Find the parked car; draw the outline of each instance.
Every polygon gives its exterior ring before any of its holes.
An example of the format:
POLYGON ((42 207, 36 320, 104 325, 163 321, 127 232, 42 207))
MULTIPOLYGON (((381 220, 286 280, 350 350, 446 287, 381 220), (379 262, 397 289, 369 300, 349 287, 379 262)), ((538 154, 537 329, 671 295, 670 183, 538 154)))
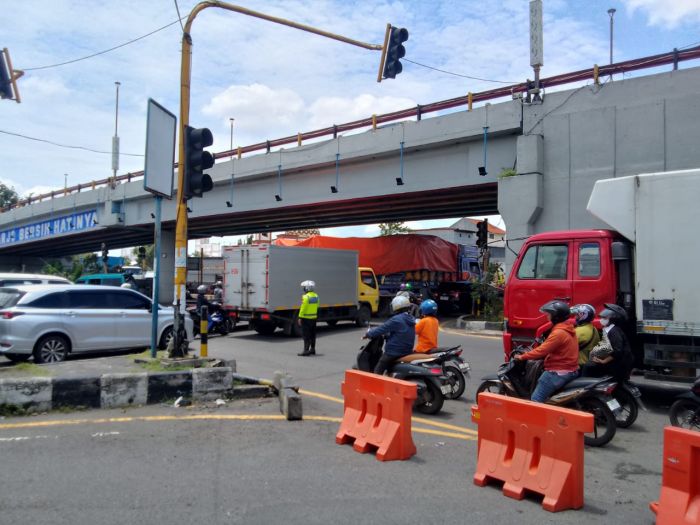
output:
POLYGON ((99 273, 97 274, 83 275, 76 280, 76 284, 82 284, 80 285, 88 284, 95 285, 120 286, 126 282, 126 275, 119 273, 99 273))
MULTIPOLYGON (((111 350, 145 348, 150 346, 152 315, 152 303, 149 298, 133 290, 92 285, 77 286, 71 285, 36 285, 0 288, 0 354, 15 362, 25 361, 33 356, 36 363, 43 363, 64 361, 69 353, 78 353, 111 350)), ((159 348, 164 349, 173 333, 174 308, 159 306, 158 325, 158 336, 159 348)), ((189 340, 193 340, 193 324, 189 316, 185 316, 185 328, 189 340)))
POLYGON ((472 307, 471 286, 469 282, 443 282, 438 285, 436 296, 436 301, 438 305, 438 309, 441 314, 470 313, 472 307))
POLYGON ((59 276, 38 274, 20 273, 0 273, 0 287, 21 285, 38 284, 71 284, 71 281, 65 278, 59 276))

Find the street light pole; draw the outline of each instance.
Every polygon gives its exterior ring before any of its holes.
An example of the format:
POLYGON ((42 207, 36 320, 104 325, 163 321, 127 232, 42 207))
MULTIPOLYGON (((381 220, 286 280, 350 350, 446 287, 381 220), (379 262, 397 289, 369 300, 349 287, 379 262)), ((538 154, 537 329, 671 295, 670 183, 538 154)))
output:
MULTIPOLYGON (((612 65, 613 61, 613 38, 614 20, 614 16, 616 9, 611 7, 607 12, 609 15, 610 22, 609 29, 609 64, 612 65)), ((609 77, 612 81, 612 72, 609 77)))
POLYGON ((119 168, 119 148, 118 125, 119 92, 120 81, 115 81, 116 91, 115 116, 115 126, 114 135, 112 141, 112 164, 113 178, 112 185, 113 187, 116 183, 117 172, 119 168))

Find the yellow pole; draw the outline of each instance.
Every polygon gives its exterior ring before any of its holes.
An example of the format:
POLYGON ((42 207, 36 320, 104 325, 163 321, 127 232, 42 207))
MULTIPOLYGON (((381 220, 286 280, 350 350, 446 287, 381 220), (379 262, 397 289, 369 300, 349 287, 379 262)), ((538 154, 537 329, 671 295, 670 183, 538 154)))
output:
POLYGON ((200 357, 208 357, 208 310, 207 306, 202 306, 201 310, 200 329, 200 357))
POLYGON ((297 137, 297 144, 299 148, 302 144, 302 136, 301 132, 298 132, 297 137))
POLYGON ((596 64, 594 64, 593 71, 593 76, 594 82, 597 86, 599 83, 599 66, 596 64))
POLYGON ((378 115, 374 114, 372 116, 372 129, 375 130, 376 130, 377 126, 377 116, 378 115))
POLYGON ((468 92, 468 96, 467 94, 468 100, 468 111, 472 111, 473 96, 472 92, 468 92))

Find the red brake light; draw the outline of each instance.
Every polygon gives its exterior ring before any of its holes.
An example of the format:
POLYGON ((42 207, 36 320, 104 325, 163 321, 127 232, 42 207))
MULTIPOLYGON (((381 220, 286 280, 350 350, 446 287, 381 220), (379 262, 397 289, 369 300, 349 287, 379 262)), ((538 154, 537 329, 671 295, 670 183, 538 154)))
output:
POLYGON ((430 371, 431 373, 436 374, 442 374, 442 368, 437 368, 431 368, 430 371))
POLYGON ((4 311, 0 311, 0 318, 5 319, 11 319, 18 316, 23 315, 23 312, 4 311))
POLYGON ((270 320, 270 314, 262 314, 261 316, 261 320, 270 320))

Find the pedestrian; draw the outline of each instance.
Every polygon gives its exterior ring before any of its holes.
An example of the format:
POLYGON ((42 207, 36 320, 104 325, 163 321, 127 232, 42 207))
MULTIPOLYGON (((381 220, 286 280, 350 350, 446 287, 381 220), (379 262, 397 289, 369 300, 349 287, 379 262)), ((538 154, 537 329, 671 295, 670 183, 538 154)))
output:
POLYGON ((393 298, 391 302, 391 309, 394 315, 381 325, 370 329, 362 339, 384 336, 386 340, 383 353, 374 369, 374 373, 381 375, 399 358, 412 353, 415 339, 415 318, 408 312, 411 304, 408 298, 404 295, 400 295, 393 298))
POLYGON ((553 325, 551 332, 545 341, 538 347, 528 352, 515 356, 516 360, 535 360, 544 359, 544 371, 538 379, 535 389, 531 396, 531 401, 544 402, 555 392, 563 387, 570 381, 577 377, 579 372, 578 363, 579 349, 574 327, 569 323, 570 309, 568 305, 562 301, 554 300, 545 304, 540 308, 540 312, 545 313, 553 325))
POLYGON ((298 322, 301 327, 304 344, 303 348, 303 352, 298 354, 300 356, 306 356, 315 355, 316 339, 316 327, 319 304, 319 296, 314 292, 315 286, 315 281, 307 280, 300 283, 304 292, 301 305, 298 316, 298 322))

